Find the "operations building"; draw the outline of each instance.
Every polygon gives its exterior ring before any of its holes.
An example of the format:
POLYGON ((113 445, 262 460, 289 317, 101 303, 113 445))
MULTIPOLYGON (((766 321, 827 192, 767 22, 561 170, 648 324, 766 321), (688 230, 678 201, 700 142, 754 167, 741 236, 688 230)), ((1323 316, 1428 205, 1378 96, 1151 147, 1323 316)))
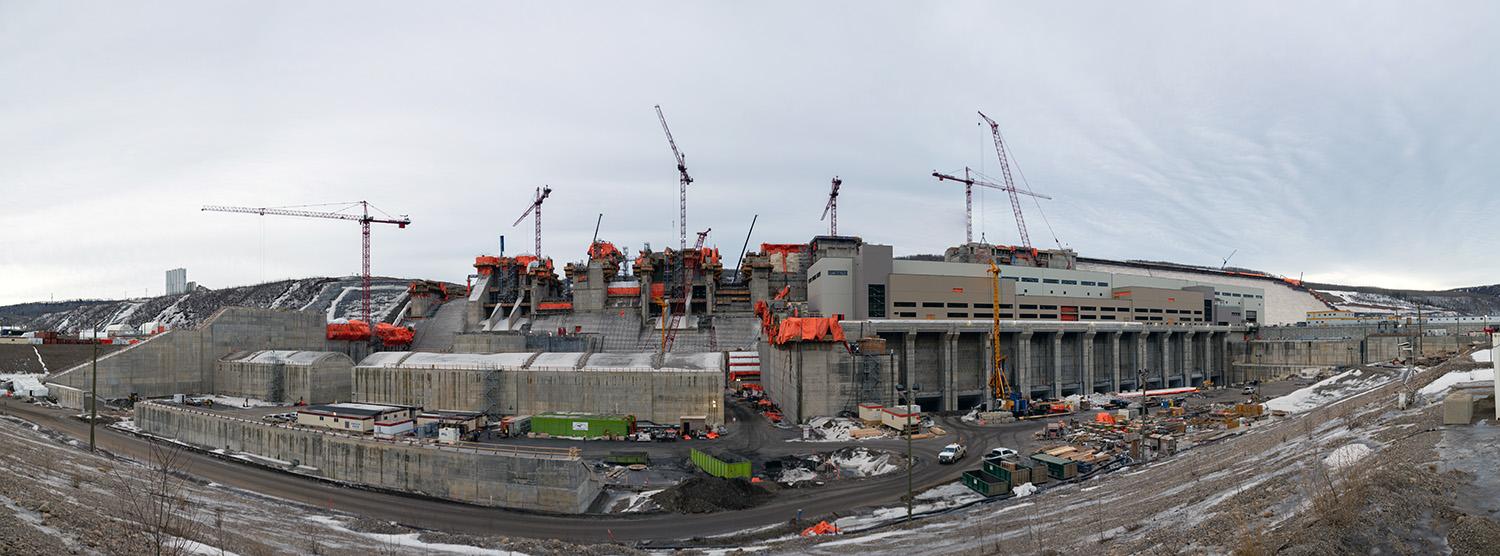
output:
POLYGON ((411 431, 419 408, 358 403, 338 403, 303 407, 297 410, 297 424, 352 432, 393 434, 404 426, 405 431, 411 431))
POLYGON ((297 402, 315 404, 350 400, 353 360, 341 353, 325 351, 264 350, 249 352, 237 352, 220 359, 216 364, 213 378, 214 390, 220 394, 283 403, 297 402))
POLYGON ((677 423, 688 417, 714 427, 723 423, 724 353, 670 353, 663 356, 650 353, 588 353, 560 352, 476 354, 450 354, 415 352, 383 352, 370 355, 353 368, 353 400, 361 402, 420 406, 432 411, 483 412, 492 418, 503 415, 532 415, 557 411, 625 415, 661 423, 677 423))

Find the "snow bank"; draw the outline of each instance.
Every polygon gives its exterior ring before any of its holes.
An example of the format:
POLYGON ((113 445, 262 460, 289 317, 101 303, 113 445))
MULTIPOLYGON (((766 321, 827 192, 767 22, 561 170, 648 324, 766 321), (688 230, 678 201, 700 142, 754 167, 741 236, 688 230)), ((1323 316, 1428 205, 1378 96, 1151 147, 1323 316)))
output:
POLYGON ((1469 371, 1452 371, 1438 378, 1431 383, 1419 390, 1419 394, 1428 399, 1438 399, 1446 396, 1448 392, 1456 386, 1473 384, 1478 387, 1486 383, 1493 384, 1495 377, 1495 368, 1477 369, 1469 371))
POLYGON ((814 471, 804 468, 792 468, 782 471, 777 480, 777 482, 785 484, 793 484, 798 482, 809 481, 817 479, 817 475, 814 471))
POLYGON ((1025 497, 1033 494, 1039 489, 1031 483, 1028 482, 1021 485, 1014 487, 1013 492, 1014 496, 1017 498, 1025 497))
POLYGON ((1371 453, 1370 447, 1360 444, 1348 444, 1337 449, 1323 459, 1324 464, 1333 469, 1337 469, 1353 465, 1371 453))
POLYGON ((425 542, 419 539, 420 533, 396 534, 384 534, 361 532, 349 529, 333 518, 315 515, 306 517, 307 520, 322 524, 332 528, 379 541, 391 547, 398 553, 449 554, 499 556, 527 556, 519 552, 491 549, 467 545, 425 542))
POLYGON ((1471 359, 1476 362, 1487 363, 1492 363, 1492 350, 1488 349, 1481 349, 1470 354, 1471 359))
POLYGON ((1376 387, 1393 379, 1393 374, 1355 369, 1334 376, 1286 395, 1266 401, 1265 407, 1270 410, 1291 413, 1301 413, 1322 407, 1376 387))
POLYGON ((839 467, 842 474, 846 476, 859 477, 867 477, 892 473, 902 468, 893 462, 893 458, 902 457, 890 452, 876 452, 860 447, 860 448, 840 450, 831 456, 830 461, 839 467))

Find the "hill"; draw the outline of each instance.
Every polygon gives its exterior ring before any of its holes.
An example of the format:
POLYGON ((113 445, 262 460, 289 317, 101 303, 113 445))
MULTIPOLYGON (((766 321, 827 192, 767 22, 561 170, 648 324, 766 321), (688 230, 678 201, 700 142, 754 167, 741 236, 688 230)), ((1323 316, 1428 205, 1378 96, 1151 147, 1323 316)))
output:
MULTIPOLYGON (((339 318, 359 318, 361 312, 360 277, 353 276, 338 278, 308 278, 213 290, 203 288, 186 294, 122 300, 90 300, 26 303, 0 307, 0 323, 30 330, 53 330, 72 334, 81 330, 98 329, 114 324, 128 324, 135 327, 151 322, 176 328, 196 326, 223 307, 232 306, 320 311, 327 313, 329 321, 339 318)), ((408 279, 372 277, 372 320, 389 323, 399 314, 407 301, 408 279)))

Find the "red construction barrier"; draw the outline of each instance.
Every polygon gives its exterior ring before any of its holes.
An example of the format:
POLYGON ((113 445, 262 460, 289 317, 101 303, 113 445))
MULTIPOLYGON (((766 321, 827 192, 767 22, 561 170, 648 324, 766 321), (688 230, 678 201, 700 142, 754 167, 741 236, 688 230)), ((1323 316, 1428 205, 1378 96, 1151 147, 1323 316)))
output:
POLYGON ((407 345, 411 344, 414 338, 414 333, 412 329, 393 325, 386 323, 379 323, 376 327, 375 333, 385 346, 392 346, 407 345))

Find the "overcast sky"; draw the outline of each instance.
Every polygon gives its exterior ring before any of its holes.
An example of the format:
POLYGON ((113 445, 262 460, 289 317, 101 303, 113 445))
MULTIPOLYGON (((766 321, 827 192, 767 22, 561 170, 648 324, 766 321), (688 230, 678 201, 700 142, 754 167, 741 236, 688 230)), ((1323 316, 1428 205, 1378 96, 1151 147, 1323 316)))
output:
MULTIPOLYGON (((1396 287, 1443 288, 1500 282, 1494 238, 1500 121, 1500 5, 1492 2, 1076 3, 675 3, 69 2, 0 0, 0 302, 162 294, 164 269, 184 266, 190 279, 215 288, 293 277, 357 274, 359 267, 358 225, 348 222, 199 212, 201 204, 284 206, 360 200, 414 220, 410 228, 375 227, 375 274, 463 281, 476 255, 495 252, 504 233, 509 254, 531 250, 531 222, 512 227, 539 184, 555 189, 544 210, 544 253, 562 262, 580 259, 602 212, 601 238, 635 249, 676 245, 677 174, 652 106, 661 103, 694 177, 687 223, 735 259, 753 214, 761 215, 751 242, 802 242, 828 230, 820 220, 830 177, 842 176, 838 231, 895 246, 897 253, 936 252, 963 241, 963 187, 930 179, 931 170, 996 169, 993 147, 975 109, 996 118, 1030 187, 1053 200, 1024 203, 1034 244, 1052 247, 1055 238, 1085 256, 1215 265, 1236 249, 1231 264, 1314 280, 1396 287)), ((1001 244, 1019 241, 1007 198, 993 192, 976 197, 976 233, 1001 244)))

